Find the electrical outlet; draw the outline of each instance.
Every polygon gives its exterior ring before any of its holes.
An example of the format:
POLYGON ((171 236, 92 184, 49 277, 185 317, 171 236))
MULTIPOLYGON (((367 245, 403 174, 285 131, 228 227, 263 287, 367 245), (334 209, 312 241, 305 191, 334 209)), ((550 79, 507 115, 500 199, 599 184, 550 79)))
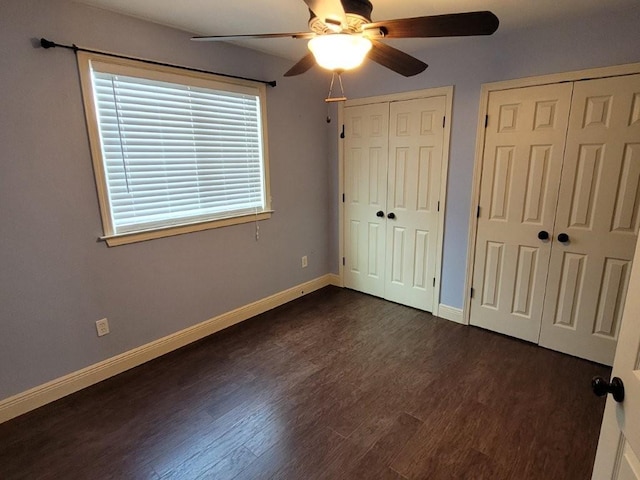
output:
POLYGON ((107 318, 103 318, 103 319, 96 321, 96 326, 97 334, 98 336, 102 336, 106 335, 110 333, 109 327, 108 320, 107 318))
POLYGON ((305 254, 305 256, 302 256, 301 262, 302 266, 302 268, 306 268, 308 265, 308 258, 305 254))

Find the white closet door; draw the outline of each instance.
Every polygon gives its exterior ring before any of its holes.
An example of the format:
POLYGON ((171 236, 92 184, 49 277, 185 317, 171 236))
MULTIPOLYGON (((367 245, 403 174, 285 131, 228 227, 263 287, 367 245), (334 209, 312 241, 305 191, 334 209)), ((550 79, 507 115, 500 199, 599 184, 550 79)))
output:
POLYGON ((384 298, 386 239, 385 230, 386 222, 387 177, 388 155, 388 103, 345 108, 345 139, 344 150, 345 172, 345 256, 344 279, 346 287, 384 298))
POLYGON ((640 75, 575 82, 560 190, 540 341, 542 346, 610 365, 613 360, 639 225, 640 193, 640 75), (568 235, 568 241, 561 242, 561 234, 568 235))
POLYGON ((473 279, 474 294, 471 303, 471 324, 533 342, 538 342, 551 244, 550 240, 538 239, 545 232, 552 236, 572 89, 572 84, 555 84, 491 92, 488 105, 488 122, 485 139, 479 215, 477 232, 473 279))
POLYGON ((445 127, 446 96, 435 96, 421 99, 349 107, 345 107, 345 265, 344 272, 345 286, 417 308, 429 311, 433 311, 436 273, 440 191, 445 127))
POLYGON ((427 311, 433 311, 436 270, 440 188, 444 136, 445 96, 395 102, 390 104, 389 159, 387 209, 387 248, 385 298, 400 303, 427 311))

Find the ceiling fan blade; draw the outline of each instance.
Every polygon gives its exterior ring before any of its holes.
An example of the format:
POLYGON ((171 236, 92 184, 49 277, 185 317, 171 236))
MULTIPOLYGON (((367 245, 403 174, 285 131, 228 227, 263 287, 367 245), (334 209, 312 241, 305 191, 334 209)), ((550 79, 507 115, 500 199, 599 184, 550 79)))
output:
POLYGON ((306 39, 316 37, 315 33, 309 32, 299 32, 295 33, 276 33, 254 34, 231 35, 209 36, 197 36, 191 37, 191 40, 196 41, 224 41, 235 40, 250 39, 273 38, 287 38, 306 39))
POLYGON ((366 24, 362 26, 363 30, 376 29, 382 30, 385 38, 418 38, 486 35, 491 35, 498 29, 499 21, 496 15, 489 11, 471 12, 390 20, 366 24))
POLYGON ((340 30, 347 27, 347 20, 343 5, 340 0, 304 0, 308 7, 316 16, 320 20, 325 24, 332 25, 341 26, 340 30))
POLYGON ((315 65, 315 58, 311 52, 306 55, 284 74, 285 77, 288 77, 303 74, 315 65))
POLYGON ((402 75, 408 77, 421 73, 429 66, 420 60, 408 54, 388 45, 372 39, 372 48, 368 55, 369 59, 402 75))

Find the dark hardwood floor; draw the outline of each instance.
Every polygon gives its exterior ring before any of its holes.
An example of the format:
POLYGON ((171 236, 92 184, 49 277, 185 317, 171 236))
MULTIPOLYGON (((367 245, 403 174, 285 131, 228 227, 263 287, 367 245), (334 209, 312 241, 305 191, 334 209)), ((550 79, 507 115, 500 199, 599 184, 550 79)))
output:
POLYGON ((0 425, 0 479, 12 479, 312 479, 510 479, 589 480, 605 401, 590 393, 590 378, 595 375, 609 376, 608 368, 486 331, 436 318, 429 314, 347 290, 329 287, 300 299, 6 423, 0 425))

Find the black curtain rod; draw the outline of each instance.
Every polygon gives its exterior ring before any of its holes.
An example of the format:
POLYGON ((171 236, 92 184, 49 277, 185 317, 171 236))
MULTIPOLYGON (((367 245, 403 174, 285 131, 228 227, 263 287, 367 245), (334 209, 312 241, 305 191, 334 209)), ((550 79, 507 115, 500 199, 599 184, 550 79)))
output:
POLYGON ((111 53, 79 47, 76 44, 68 45, 59 44, 41 37, 40 42, 40 46, 46 49, 57 47, 68 49, 76 52, 80 51, 90 53, 98 54, 118 58, 138 61, 154 65, 170 67, 190 71, 215 75, 230 78, 244 80, 261 83, 274 87, 276 86, 276 81, 269 81, 259 80, 251 78, 220 73, 178 65, 161 62, 133 57, 111 53))

